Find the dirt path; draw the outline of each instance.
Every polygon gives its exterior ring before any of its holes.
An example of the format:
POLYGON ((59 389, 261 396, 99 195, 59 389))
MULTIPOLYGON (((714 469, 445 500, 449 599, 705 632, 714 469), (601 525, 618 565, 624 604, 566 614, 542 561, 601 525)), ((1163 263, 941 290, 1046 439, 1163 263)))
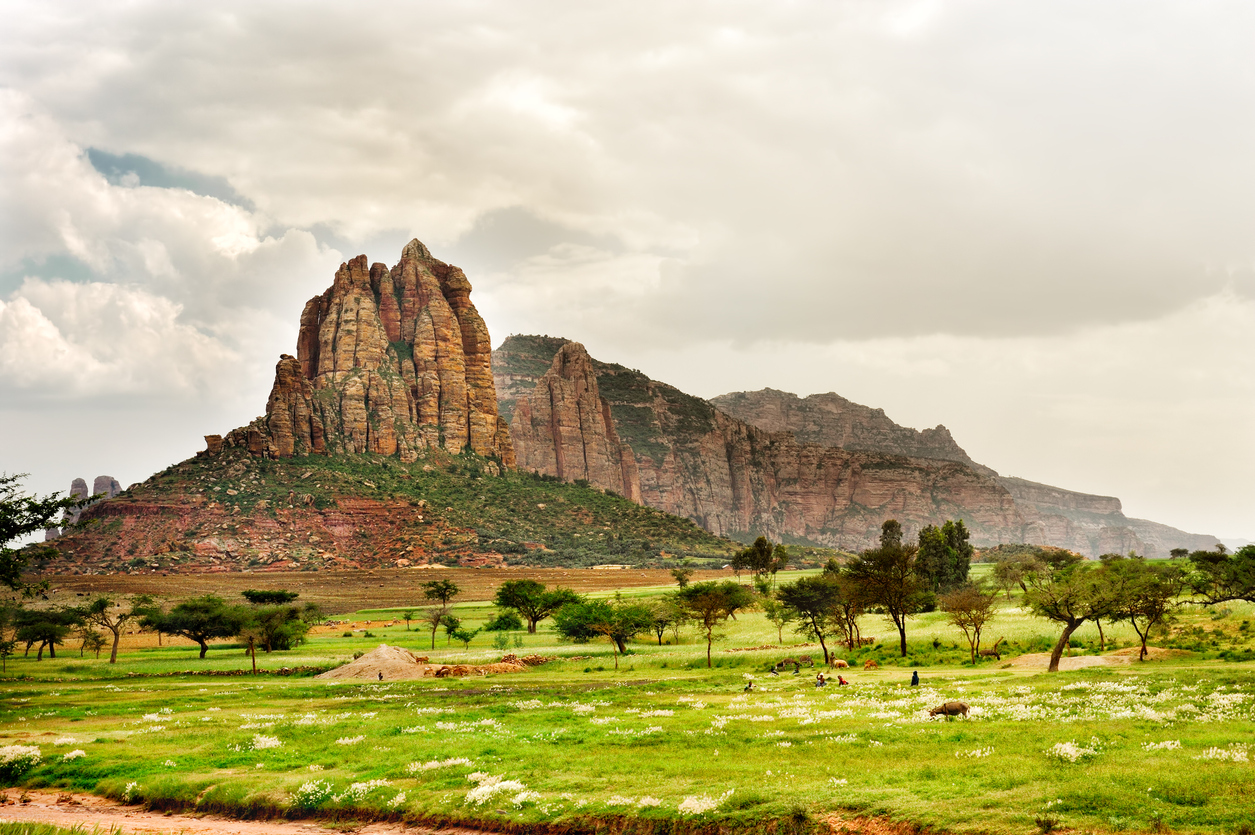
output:
MULTIPOLYGON (((10 803, 0 806, 0 822, 22 822, 50 824, 66 828, 78 826, 90 832, 94 827, 105 833, 113 830, 136 835, 165 835, 169 833, 187 833, 191 835, 327 835, 327 824, 317 821, 262 821, 240 820, 209 815, 199 816, 150 812, 136 806, 124 806, 108 799, 88 795, 31 791, 27 793, 28 803, 17 802, 19 790, 8 789, 10 803)), ((335 825, 335 829, 365 835, 427 835, 438 830, 388 823, 372 823, 359 826, 335 825)), ((450 829, 438 831, 452 835, 484 835, 474 830, 450 829)))

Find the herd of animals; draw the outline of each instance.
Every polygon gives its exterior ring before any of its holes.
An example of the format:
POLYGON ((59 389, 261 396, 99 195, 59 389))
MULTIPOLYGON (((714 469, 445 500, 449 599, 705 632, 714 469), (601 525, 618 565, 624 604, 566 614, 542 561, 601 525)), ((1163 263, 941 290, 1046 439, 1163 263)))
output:
MULTIPOLYGON (((768 669, 768 674, 778 676, 781 670, 793 666, 793 675, 798 675, 802 667, 814 667, 814 662, 810 655, 803 655, 796 657, 788 657, 777 662, 768 669)), ((939 715, 949 717, 959 716, 968 717, 970 707, 963 701, 948 701, 929 710, 929 716, 934 717, 939 715)), ((991 649, 981 651, 981 656, 1000 658, 997 647, 1004 640, 1000 638, 991 649)), ((849 664, 843 660, 833 658, 829 664, 829 669, 842 669, 849 668, 849 664)), ((868 659, 863 666, 865 670, 879 669, 878 663, 873 659, 868 659)), ((822 672, 816 677, 816 687, 826 687, 828 682, 822 672)), ((912 672, 911 686, 918 686, 920 682, 917 670, 912 672)), ((744 692, 754 692, 754 685, 752 680, 745 685, 744 692)), ((843 676, 838 675, 838 685, 848 685, 843 676)))

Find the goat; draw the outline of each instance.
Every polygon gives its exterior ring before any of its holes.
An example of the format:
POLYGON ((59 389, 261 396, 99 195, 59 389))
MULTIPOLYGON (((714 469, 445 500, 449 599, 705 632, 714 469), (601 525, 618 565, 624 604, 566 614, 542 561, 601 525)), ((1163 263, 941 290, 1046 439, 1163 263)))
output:
POLYGON ((961 701, 950 701, 929 710, 930 717, 941 715, 951 717, 961 715, 966 718, 968 716, 969 706, 965 703, 961 701))
POLYGON ((865 662, 864 667, 865 671, 876 669, 880 669, 878 663, 873 659, 869 659, 865 662))

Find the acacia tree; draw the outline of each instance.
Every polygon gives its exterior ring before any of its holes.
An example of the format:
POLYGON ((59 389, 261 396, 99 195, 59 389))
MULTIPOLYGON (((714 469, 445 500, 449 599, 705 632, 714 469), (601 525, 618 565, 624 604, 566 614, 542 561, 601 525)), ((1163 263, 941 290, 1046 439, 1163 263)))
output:
POLYGON ((766 596, 760 604, 766 618, 777 628, 779 642, 783 644, 783 627, 794 620, 796 613, 785 605, 775 596, 766 596))
POLYGON ((535 634, 538 622, 550 616, 566 604, 579 601, 579 596, 569 589, 559 588, 549 590, 542 584, 533 580, 509 580, 502 583, 493 599, 496 606, 516 611, 527 623, 527 632, 535 634))
POLYGON ((940 609, 946 613, 948 622, 957 627, 962 631, 969 643, 972 664, 975 665, 980 646, 981 633, 984 627, 994 616, 993 605, 996 593, 985 591, 975 584, 967 584, 942 596, 939 601, 940 609))
POLYGON ((578 599, 563 606, 554 614, 554 628, 562 638, 583 644, 596 637, 605 637, 611 642, 616 672, 619 654, 627 651, 626 642, 639 633, 651 630, 653 615, 648 606, 641 603, 626 603, 616 594, 614 601, 578 599))
POLYGON ((782 606, 799 622, 798 631, 819 641, 826 665, 831 662, 825 639, 838 631, 844 632, 842 620, 838 610, 838 601, 841 596, 839 581, 836 576, 825 573, 818 576, 804 577, 792 583, 781 586, 776 592, 782 606))
POLYGON ((1212 604, 1237 600, 1255 602, 1255 545, 1245 545, 1230 555, 1223 544, 1217 544, 1214 551, 1193 551, 1188 558, 1194 571, 1188 581, 1191 589, 1202 598, 1200 602, 1212 604))
POLYGON ((662 598, 651 602, 647 604, 651 614, 651 629, 657 635, 658 646, 662 645, 663 636, 668 628, 672 628, 686 617, 683 610, 674 595, 667 595, 662 598))
POLYGON ((249 617, 243 607, 227 605, 225 601, 215 595, 210 594, 187 600, 176 605, 167 613, 153 611, 145 615, 141 623, 169 635, 177 635, 196 642, 199 646, 199 658, 203 659, 208 651, 208 640, 236 636, 249 617))
POLYGON ((754 600, 752 592, 734 581, 708 581, 689 585, 678 593, 678 601, 686 613, 706 636, 708 668, 712 667, 712 646, 716 637, 715 630, 733 616, 736 611, 752 607, 754 600))
POLYGON ((1152 564, 1140 558, 1120 558, 1107 562, 1099 572, 1104 576, 1104 585, 1106 589, 1118 588, 1120 593, 1111 600, 1110 615, 1114 620, 1128 620, 1141 640, 1139 660, 1144 661, 1148 653, 1147 642, 1151 631, 1168 620, 1175 609, 1181 605, 1179 599, 1187 585, 1187 574, 1182 566, 1169 563, 1152 564))
POLYGON ((421 584, 425 598, 434 604, 423 612, 423 620, 431 627, 431 649, 435 650, 436 634, 449 614, 449 606, 451 599, 459 593, 459 587, 451 581, 443 579, 425 582, 421 584))
POLYGON ((109 663, 114 664, 116 662, 121 633, 128 623, 139 620, 146 614, 150 599, 145 596, 141 599, 133 599, 131 607, 126 609, 121 608, 123 604, 107 596, 101 595, 89 602, 81 611, 83 620, 90 625, 106 629, 112 636, 112 645, 109 663))
POLYGON ((1032 611, 1039 616, 1060 623, 1064 628, 1052 652, 1048 672, 1058 672, 1060 658, 1071 636, 1084 622, 1104 613, 1109 605, 1097 581, 1097 573, 1080 564, 1075 563, 1052 571, 1036 575, 1032 578, 1025 599, 1032 611))
POLYGON ((867 609, 880 608, 899 631, 901 657, 907 656, 906 619, 924 610, 931 598, 916 571, 917 546, 901 544, 901 526, 892 518, 882 525, 881 547, 864 551, 847 565, 845 573, 853 582, 857 598, 867 609))
POLYGON ((734 572, 748 571, 754 576, 756 583, 760 583, 768 591, 774 587, 776 573, 786 567, 789 561, 788 549, 782 544, 773 544, 764 537, 759 536, 753 544, 733 557, 731 564, 734 572))

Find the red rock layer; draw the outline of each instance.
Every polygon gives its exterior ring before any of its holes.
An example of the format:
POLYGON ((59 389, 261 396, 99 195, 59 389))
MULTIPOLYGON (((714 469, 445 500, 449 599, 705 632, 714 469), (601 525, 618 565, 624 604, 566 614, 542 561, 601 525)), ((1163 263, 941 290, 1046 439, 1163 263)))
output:
POLYGON ((399 263, 390 270, 383 264, 368 265, 364 254, 341 265, 329 290, 309 301, 302 312, 296 358, 286 355, 280 360, 265 417, 226 436, 226 445, 246 447, 253 454, 276 457, 318 453, 374 453, 413 461, 424 448, 469 449, 482 456, 498 456, 507 467, 515 463, 507 422, 498 416, 488 331, 470 299, 471 285, 461 270, 435 259, 421 242, 413 240, 404 249, 399 263))
POLYGON ((600 396, 593 362, 581 343, 569 342, 558 351, 548 372, 538 380, 528 396, 516 402, 510 427, 518 463, 521 468, 553 475, 571 481, 583 479, 605 490, 611 490, 636 502, 641 502, 640 480, 635 458, 630 447, 620 441, 615 429, 609 402, 600 396))

